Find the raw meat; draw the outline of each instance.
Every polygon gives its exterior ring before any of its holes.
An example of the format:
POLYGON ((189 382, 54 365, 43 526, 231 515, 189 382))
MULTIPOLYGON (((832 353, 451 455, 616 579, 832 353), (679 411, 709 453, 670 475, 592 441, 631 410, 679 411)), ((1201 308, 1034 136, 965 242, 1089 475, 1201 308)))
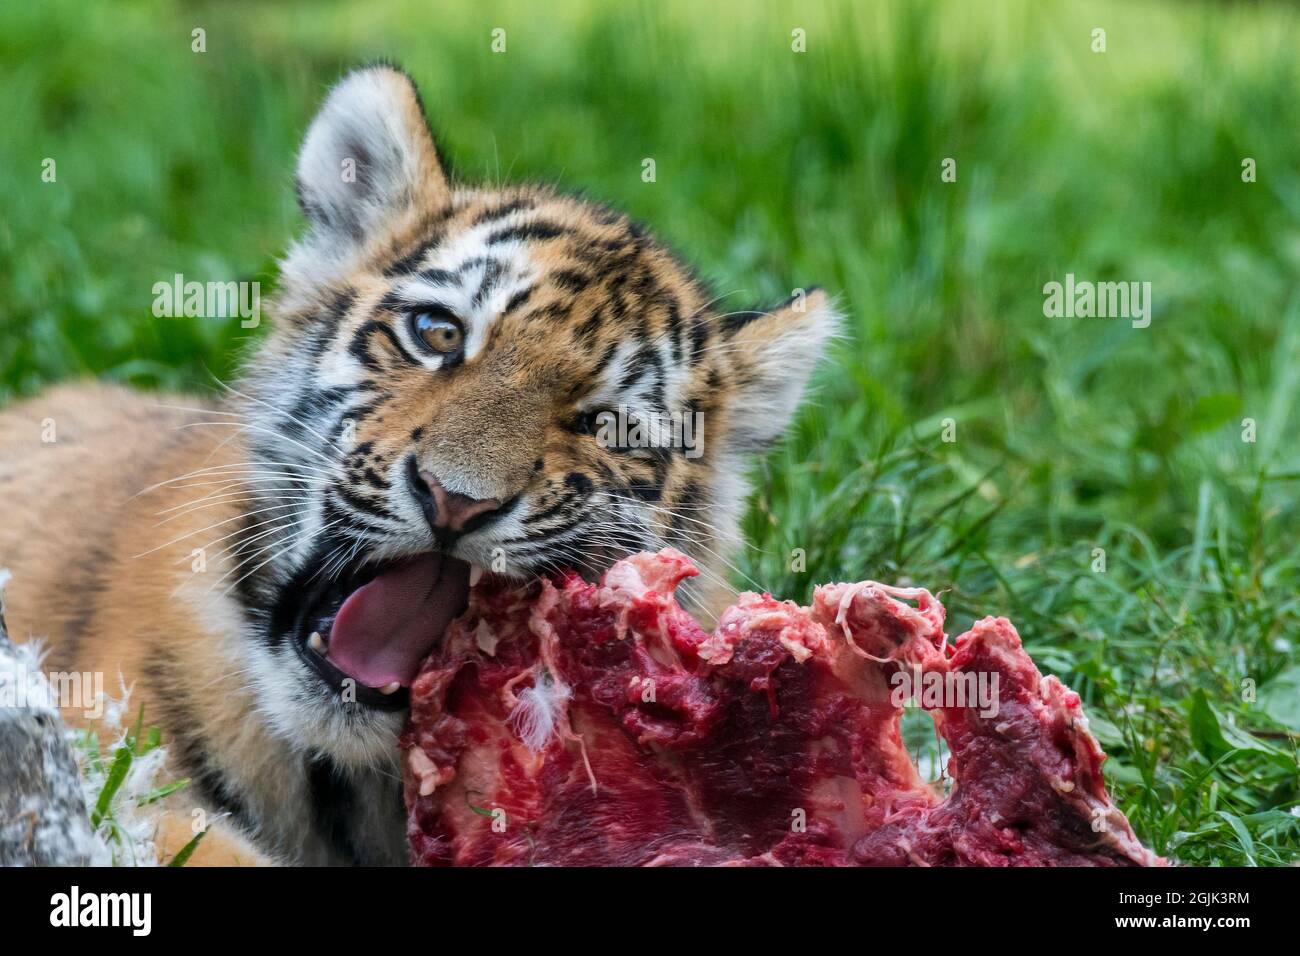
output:
POLYGON ((725 612, 710 635, 672 599, 676 584, 697 571, 684 555, 667 550, 621 560, 594 586, 573 574, 519 588, 486 576, 411 688, 411 721, 402 738, 412 863, 430 865, 1151 865, 1165 862, 1140 845, 1124 815, 1108 800, 1100 769, 1104 756, 1090 732, 1077 695, 1036 669, 1007 619, 986 617, 950 645, 943 631, 944 607, 927 591, 864 583, 819 586, 810 608, 750 593, 725 612), (901 704, 907 692, 916 690, 950 749, 951 794, 946 797, 920 777, 900 739, 901 704))

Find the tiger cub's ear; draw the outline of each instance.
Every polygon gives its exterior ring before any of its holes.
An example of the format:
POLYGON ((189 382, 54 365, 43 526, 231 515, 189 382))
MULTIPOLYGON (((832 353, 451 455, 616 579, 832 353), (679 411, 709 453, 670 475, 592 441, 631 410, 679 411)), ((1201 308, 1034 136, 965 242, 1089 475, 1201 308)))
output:
POLYGON ((325 245, 336 255, 343 251, 339 246, 357 245, 378 225, 408 211, 434 210, 445 201, 449 188, 415 85, 402 71, 388 66, 370 66, 350 72, 333 87, 309 128, 299 155, 296 173, 299 202, 312 227, 307 241, 316 246, 325 245))
POLYGON ((723 333, 732 362, 735 390, 727 442, 738 452, 761 452, 783 433, 792 420, 812 370, 839 329, 840 317, 821 289, 814 288, 769 311, 737 313, 723 318, 723 333))

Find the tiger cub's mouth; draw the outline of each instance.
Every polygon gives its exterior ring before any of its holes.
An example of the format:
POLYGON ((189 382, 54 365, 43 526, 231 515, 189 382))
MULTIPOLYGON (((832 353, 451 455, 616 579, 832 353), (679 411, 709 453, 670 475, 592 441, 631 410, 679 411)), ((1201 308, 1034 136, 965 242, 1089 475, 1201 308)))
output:
POLYGON ((409 705, 408 687, 450 623, 466 609, 473 568, 468 563, 441 553, 426 553, 384 565, 365 565, 352 568, 319 588, 304 601, 297 626, 297 649, 308 665, 346 700, 383 710, 401 710, 409 705))

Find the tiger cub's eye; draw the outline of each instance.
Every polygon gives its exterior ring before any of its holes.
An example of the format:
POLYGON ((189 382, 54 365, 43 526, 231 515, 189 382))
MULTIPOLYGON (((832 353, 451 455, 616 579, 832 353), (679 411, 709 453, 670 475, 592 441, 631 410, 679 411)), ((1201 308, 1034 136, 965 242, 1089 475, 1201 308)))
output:
POLYGON ((449 315, 428 311, 423 311, 412 314, 412 331, 416 339, 432 353, 444 356, 454 355, 460 352, 464 343, 464 331, 459 322, 449 315))

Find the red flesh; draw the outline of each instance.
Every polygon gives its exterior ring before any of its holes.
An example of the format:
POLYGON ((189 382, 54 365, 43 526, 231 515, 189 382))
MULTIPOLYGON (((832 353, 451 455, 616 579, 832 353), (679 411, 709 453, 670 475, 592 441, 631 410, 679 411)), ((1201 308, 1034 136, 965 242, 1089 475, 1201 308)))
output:
POLYGON ((468 612, 450 626, 444 644, 426 661, 411 690, 411 722, 402 740, 412 862, 429 865, 763 865, 1150 865, 1164 862, 1144 848, 1106 794, 1100 768, 1103 757, 1074 694, 1052 677, 1042 678, 1006 619, 986 617, 950 646, 943 632, 943 606, 924 590, 901 591, 870 584, 820 586, 809 609, 754 594, 742 595, 711 636, 674 602, 673 588, 696 570, 684 556, 670 550, 619 561, 596 586, 572 575, 519 590, 488 580, 473 591, 468 612), (903 666, 922 674, 998 674, 997 716, 981 717, 977 707, 935 707, 930 711, 951 752, 952 792, 945 800, 920 778, 902 743, 889 678, 903 666), (522 740, 517 701, 546 680, 569 691, 552 710, 556 725, 535 753, 522 740))

